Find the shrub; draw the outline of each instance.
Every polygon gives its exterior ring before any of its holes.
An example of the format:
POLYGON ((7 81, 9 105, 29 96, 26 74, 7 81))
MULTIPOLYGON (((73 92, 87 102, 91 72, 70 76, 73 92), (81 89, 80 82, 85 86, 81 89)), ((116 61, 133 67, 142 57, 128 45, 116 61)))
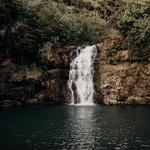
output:
POLYGON ((143 61, 148 59, 150 56, 150 43, 149 45, 150 37, 150 10, 149 12, 150 6, 146 3, 139 3, 132 1, 130 2, 126 2, 121 8, 118 13, 117 17, 114 19, 118 20, 116 21, 116 25, 123 34, 126 37, 130 47, 131 47, 133 55, 137 58, 143 61))
MULTIPOLYGON (((38 12, 39 16, 46 25, 47 23, 47 28, 51 30, 50 35, 52 38, 51 38, 52 40, 55 36, 57 38, 57 42, 61 42, 63 44, 74 44, 93 43, 97 43, 95 42, 99 41, 100 37, 103 33, 103 31, 101 29, 101 21, 102 21, 99 17, 95 17, 93 16, 92 18, 82 11, 81 11, 78 13, 76 13, 72 11, 71 12, 66 9, 66 5, 62 2, 57 3, 57 2, 49 0, 38 12)), ((70 4, 74 4, 74 2, 70 2, 70 4)))
POLYGON ((23 64, 26 63, 31 63, 35 60, 37 52, 38 52, 39 44, 42 40, 44 37, 41 35, 45 32, 44 31, 40 25, 38 17, 34 11, 35 10, 27 9, 23 4, 23 3, 17 0, 0 0, 0 5, 3 9, 4 10, 0 12, 1 15, 6 14, 4 18, 8 18, 7 21, 3 22, 2 30, 4 31, 4 34, 2 35, 4 40, 2 41, 5 48, 7 52, 8 57, 12 58, 14 62, 23 64))

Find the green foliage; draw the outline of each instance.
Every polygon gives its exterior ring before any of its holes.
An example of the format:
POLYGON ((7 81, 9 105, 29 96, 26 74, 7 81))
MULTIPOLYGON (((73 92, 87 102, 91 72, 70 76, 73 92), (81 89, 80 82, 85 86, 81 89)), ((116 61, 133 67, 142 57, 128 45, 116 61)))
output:
POLYGON ((60 42, 63 44, 74 44, 93 43, 97 43, 95 42, 99 41, 99 37, 104 33, 102 32, 101 31, 101 18, 92 16, 94 17, 89 16, 83 12, 81 10, 79 13, 75 13, 72 9, 72 7, 68 7, 62 2, 57 3, 57 2, 49 0, 48 0, 46 4, 38 11, 39 16, 46 25, 47 23, 47 28, 51 30, 51 39, 56 39, 58 40, 54 42, 60 42))
POLYGON ((68 7, 63 1, 49 0, 40 1, 39 5, 36 1, 26 0, 23 1, 19 0, 0 0, 0 7, 3 8, 0 12, 0 16, 3 20, 0 26, 0 40, 1 38, 0 46, 6 49, 7 57, 11 57, 14 62, 24 64, 29 64, 36 61, 37 56, 39 49, 44 43, 48 42, 52 43, 54 48, 57 45, 67 45, 78 44, 76 45, 85 44, 91 44, 96 43, 100 41, 100 37, 104 34, 104 30, 102 28, 103 21, 100 17, 92 16, 88 15, 88 11, 83 11, 75 12, 72 10, 72 6, 68 7))
POLYGON ((46 66, 48 59, 49 61, 51 54, 52 56, 52 46, 53 44, 49 42, 48 42, 44 44, 42 48, 39 49, 38 62, 40 65, 44 65, 45 64, 46 66))
POLYGON ((6 15, 2 17, 7 21, 3 21, 1 25, 1 30, 5 33, 1 36, 3 37, 2 45, 7 51, 7 57, 11 57, 12 58, 14 62, 21 63, 29 63, 34 61, 39 48, 38 42, 40 42, 43 38, 40 33, 44 33, 44 29, 41 28, 39 22, 38 23, 38 18, 36 14, 33 10, 28 9, 24 6, 22 2, 15 0, 1 0, 0 3, 0 7, 4 9, 1 12, 1 14, 5 14, 6 15))
POLYGON ((15 63, 28 64, 37 61, 40 48, 47 42, 51 43, 52 49, 59 46, 64 45, 72 45, 93 44, 101 42, 109 29, 107 25, 107 21, 114 21, 117 27, 123 34, 126 38, 130 47, 131 45, 133 50, 133 55, 142 60, 147 60, 150 54, 150 48, 149 44, 150 38, 150 20, 149 3, 146 4, 141 0, 142 3, 138 3, 138 1, 128 0, 121 1, 119 0, 43 0, 39 1, 33 0, 0 0, 0 48, 5 50, 5 56, 11 58, 15 63))
POLYGON ((123 5, 118 13, 117 19, 116 25, 127 39, 129 45, 133 51, 133 55, 139 59, 142 60, 147 60, 150 56, 150 43, 149 45, 150 37, 150 5, 149 5, 146 3, 139 3, 131 1, 132 2, 128 2, 124 5, 123 5))

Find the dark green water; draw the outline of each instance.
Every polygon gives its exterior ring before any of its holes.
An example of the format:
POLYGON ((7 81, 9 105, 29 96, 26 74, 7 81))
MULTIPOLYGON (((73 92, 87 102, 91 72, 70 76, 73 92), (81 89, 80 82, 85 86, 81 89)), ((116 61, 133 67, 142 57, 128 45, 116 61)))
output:
POLYGON ((99 150, 103 149, 114 150, 114 149, 119 150, 119 149, 124 150, 150 150, 150 108, 147 106, 134 107, 132 106, 126 106, 122 107, 118 106, 101 106, 40 106, 24 107, 8 109, 0 109, 0 150, 66 150, 99 150))

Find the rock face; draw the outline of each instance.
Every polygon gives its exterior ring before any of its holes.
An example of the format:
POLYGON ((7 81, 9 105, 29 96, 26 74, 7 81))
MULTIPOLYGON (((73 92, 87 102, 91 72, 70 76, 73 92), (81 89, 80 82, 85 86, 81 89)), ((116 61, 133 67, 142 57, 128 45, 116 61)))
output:
POLYGON ((95 80, 96 98, 95 98, 98 103, 102 103, 107 105, 112 104, 150 104, 150 63, 145 64, 138 62, 131 62, 128 55, 130 51, 128 50, 121 50, 117 52, 115 52, 111 58, 104 45, 104 47, 100 46, 99 51, 96 62, 95 71, 95 80), (109 61, 113 59, 113 61, 109 61), (122 57, 117 57, 120 56, 122 57))
MULTIPOLYGON (((38 66, 35 64, 29 67, 24 67, 18 66, 14 64, 9 60, 1 63, 0 70, 0 107, 7 107, 24 105, 39 104, 43 103, 50 104, 63 104, 69 102, 70 94, 67 84, 71 59, 74 55, 74 51, 72 51, 78 47, 70 46, 72 47, 63 48, 58 51, 49 53, 49 54, 43 57, 43 61, 40 57, 41 62, 38 63, 42 66, 38 66)), ((121 50, 110 52, 106 50, 111 47, 111 43, 114 39, 111 41, 104 41, 103 43, 97 44, 98 52, 94 65, 94 75, 95 97, 95 102, 108 105, 115 104, 150 104, 150 63, 143 64, 137 61, 130 61, 130 50, 122 47, 122 43, 118 42, 117 38, 117 43, 121 50)))
MULTIPOLYGON (((1 81, 0 102, 0 106, 4 106, 6 107, 20 105, 35 104, 44 103, 57 104, 64 103, 66 98, 65 97, 65 90, 67 86, 66 84, 67 82, 68 70, 54 69, 47 72, 49 73, 47 78, 44 77, 41 73, 36 70, 37 74, 35 75, 32 74, 32 76, 25 75, 21 72, 16 73, 16 70, 13 70, 12 77, 8 75, 7 75, 9 79, 6 82, 4 78, 2 78, 2 73, 1 76, 1 81)), ((5 67, 4 70, 5 70, 9 68, 5 67)), ((6 79, 6 75, 4 75, 5 77, 6 79)), ((34 70, 33 68, 32 71, 34 70)))
POLYGON ((67 83, 69 74, 70 60, 70 54, 74 47, 69 47, 61 49, 57 52, 53 52, 49 57, 49 58, 43 60, 38 64, 42 66, 38 66, 35 64, 29 67, 25 66, 26 67, 15 65, 17 64, 9 63, 2 63, 0 67, 0 107, 7 107, 24 105, 39 104, 43 103, 50 104, 62 104, 66 103, 68 90, 67 87, 67 83))

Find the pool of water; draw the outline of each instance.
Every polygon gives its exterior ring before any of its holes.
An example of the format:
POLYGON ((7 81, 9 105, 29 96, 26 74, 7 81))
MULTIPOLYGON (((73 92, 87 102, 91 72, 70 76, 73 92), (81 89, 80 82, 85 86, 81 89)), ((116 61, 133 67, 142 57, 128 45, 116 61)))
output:
POLYGON ((103 106, 99 105, 91 106, 69 106, 38 106, 22 107, 7 109, 0 109, 0 149, 3 150, 69 150, 101 150, 105 149, 114 150, 114 149, 119 150, 150 150, 150 108, 147 106, 140 106, 136 107, 130 106, 103 106))

